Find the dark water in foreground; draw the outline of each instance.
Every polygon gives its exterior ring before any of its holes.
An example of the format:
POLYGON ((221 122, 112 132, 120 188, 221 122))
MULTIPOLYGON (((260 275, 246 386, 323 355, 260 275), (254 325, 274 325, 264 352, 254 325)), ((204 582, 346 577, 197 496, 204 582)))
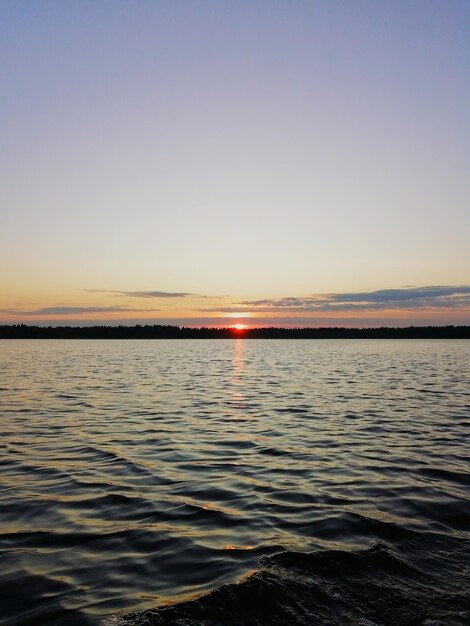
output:
POLYGON ((96 626, 103 620, 116 626, 147 624, 263 625, 276 624, 444 626, 470 624, 470 505, 469 501, 470 341, 327 340, 323 341, 31 341, 0 341, 0 624, 10 626, 49 625, 96 626), (124 617, 126 613, 156 608, 160 610, 124 617), (176 598, 184 603, 166 606, 176 598))

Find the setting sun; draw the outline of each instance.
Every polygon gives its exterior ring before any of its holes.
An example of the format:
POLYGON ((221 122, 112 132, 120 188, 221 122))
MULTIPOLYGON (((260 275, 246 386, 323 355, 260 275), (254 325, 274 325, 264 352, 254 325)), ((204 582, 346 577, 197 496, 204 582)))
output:
POLYGON ((241 323, 236 323, 232 328, 238 331, 241 331, 246 329, 246 325, 241 323))

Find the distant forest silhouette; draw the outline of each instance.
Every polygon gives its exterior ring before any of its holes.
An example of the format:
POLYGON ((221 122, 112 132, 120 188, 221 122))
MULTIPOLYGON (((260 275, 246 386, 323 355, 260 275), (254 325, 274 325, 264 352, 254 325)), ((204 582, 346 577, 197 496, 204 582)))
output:
POLYGON ((413 326, 401 328, 386 327, 374 328, 346 328, 342 327, 324 328, 291 328, 271 327, 249 328, 241 330, 229 327, 219 328, 198 328, 163 325, 106 326, 101 325, 82 327, 60 326, 38 326, 22 324, 0 325, 0 338, 5 339, 232 339, 236 338, 253 339, 418 339, 422 338, 445 339, 470 339, 470 326, 413 326))

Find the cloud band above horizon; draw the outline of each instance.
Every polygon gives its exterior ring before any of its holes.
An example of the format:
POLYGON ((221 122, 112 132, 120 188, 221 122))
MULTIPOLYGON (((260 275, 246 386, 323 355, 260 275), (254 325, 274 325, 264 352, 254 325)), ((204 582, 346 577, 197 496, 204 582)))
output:
POLYGON ((377 290, 369 292, 352 292, 310 295, 297 297, 291 296, 254 300, 231 298, 227 296, 198 296, 212 301, 208 307, 197 306, 189 296, 196 296, 188 292, 101 290, 85 290, 89 294, 98 294, 102 301, 108 295, 119 295, 123 297, 151 299, 161 298, 161 308, 135 308, 128 304, 116 305, 103 302, 80 305, 76 302, 68 304, 63 303, 46 306, 5 308, 0 310, 1 317, 6 323, 27 320, 42 320, 65 321, 77 318, 84 321, 114 322, 118 319, 159 323, 160 319, 165 323, 201 325, 223 324, 230 325, 238 318, 247 323, 297 325, 336 323, 341 319, 355 323, 359 320, 369 323, 373 320, 380 320, 384 323, 395 323, 397 319, 412 322, 427 323, 433 320, 438 323, 470 323, 470 285, 453 286, 427 286, 377 290), (182 302, 177 305, 172 302, 172 298, 182 302))
POLYGON ((470 307, 470 286, 426 286, 424 287, 413 287, 398 289, 387 289, 368 292, 326 294, 301 297, 284 297, 272 299, 250 300, 242 300, 231 306, 220 308, 201 308, 200 311, 218 311, 227 313, 238 311, 247 311, 267 313, 303 313, 394 310, 400 309, 415 310, 442 308, 452 309, 470 307))

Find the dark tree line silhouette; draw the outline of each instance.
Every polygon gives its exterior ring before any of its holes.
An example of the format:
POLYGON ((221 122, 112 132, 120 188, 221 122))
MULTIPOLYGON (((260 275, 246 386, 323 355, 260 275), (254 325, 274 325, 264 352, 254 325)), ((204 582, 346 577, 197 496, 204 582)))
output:
POLYGON ((64 326, 43 326, 20 324, 0 325, 0 338, 5 339, 231 339, 235 338, 256 339, 418 339, 422 338, 445 339, 470 339, 470 326, 413 326, 401 328, 386 327, 374 328, 346 328, 342 327, 324 328, 285 328, 275 327, 251 328, 240 330, 228 327, 222 328, 198 328, 163 325, 106 326, 102 325, 80 327, 64 326))

